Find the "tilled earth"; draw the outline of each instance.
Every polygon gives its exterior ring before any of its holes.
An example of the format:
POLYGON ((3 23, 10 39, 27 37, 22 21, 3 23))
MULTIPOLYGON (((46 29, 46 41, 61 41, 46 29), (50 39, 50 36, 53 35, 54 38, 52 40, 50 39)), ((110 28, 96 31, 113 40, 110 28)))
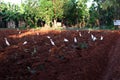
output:
POLYGON ((102 31, 98 31, 100 30, 94 31, 81 30, 77 31, 66 31, 68 30, 63 31, 51 30, 52 31, 46 30, 0 30, 0 80, 120 80, 120 31, 106 31, 108 30, 102 31), (96 40, 94 42, 90 35, 96 36, 96 40), (53 41, 55 45, 51 45, 51 40, 53 41), (68 39, 68 42, 65 42, 64 39, 68 39), (7 39, 8 43, 6 42, 5 38, 7 39), (77 41, 75 43, 75 39, 76 37, 77 41), (7 44, 9 43, 10 45, 7 44))

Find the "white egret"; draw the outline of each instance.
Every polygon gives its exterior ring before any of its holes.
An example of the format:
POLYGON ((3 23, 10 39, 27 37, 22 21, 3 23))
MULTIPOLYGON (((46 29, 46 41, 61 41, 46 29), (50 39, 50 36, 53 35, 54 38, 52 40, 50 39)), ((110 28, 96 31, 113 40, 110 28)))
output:
POLYGON ((91 33, 91 37, 93 41, 96 41, 98 39, 92 34, 91 33))
POLYGON ((89 29, 88 34, 90 34, 90 30, 89 29))
POLYGON ((77 43, 77 39, 78 38, 74 37, 74 42, 77 43))
POLYGON ((95 37, 94 36, 93 41, 96 41, 98 39, 95 37))
POLYGON ((51 38, 50 40, 51 43, 54 47, 55 45, 55 44, 51 38))
POLYGON ((46 37, 49 39, 52 37, 48 36, 46 37))
POLYGON ((94 37, 92 33, 91 36, 92 40, 94 37))
POLYGON ((55 44, 51 38, 50 36, 47 36, 48 40, 49 38, 51 43, 54 47, 55 45, 55 44))
POLYGON ((80 31, 79 35, 81 38, 82 35, 80 31))
POLYGON ((103 40, 103 36, 102 37, 101 35, 100 40, 103 40))
POLYGON ((19 31, 19 34, 21 34, 21 31, 19 31))
POLYGON ((8 38, 4 38, 5 40, 6 45, 9 46, 10 46, 10 44, 7 39, 8 38))
POLYGON ((64 42, 68 42, 69 40, 65 38, 64 37, 64 42))
POLYGON ((35 33, 38 35, 39 35, 39 33, 35 33))
POLYGON ((25 45, 27 44, 27 41, 26 41, 22 44, 25 45))

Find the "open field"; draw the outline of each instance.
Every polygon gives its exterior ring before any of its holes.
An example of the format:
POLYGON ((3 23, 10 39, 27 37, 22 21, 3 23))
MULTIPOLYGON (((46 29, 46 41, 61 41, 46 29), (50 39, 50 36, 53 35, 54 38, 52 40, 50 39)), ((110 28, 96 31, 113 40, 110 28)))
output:
POLYGON ((76 30, 71 31, 67 30, 61 30, 63 31, 57 30, 35 30, 31 29, 33 30, 0 30, 0 80, 120 80, 120 31, 98 30, 93 31, 83 30, 76 31, 76 30), (91 35, 92 35, 97 39, 93 40, 91 35), (51 41, 55 42, 52 46, 51 41))

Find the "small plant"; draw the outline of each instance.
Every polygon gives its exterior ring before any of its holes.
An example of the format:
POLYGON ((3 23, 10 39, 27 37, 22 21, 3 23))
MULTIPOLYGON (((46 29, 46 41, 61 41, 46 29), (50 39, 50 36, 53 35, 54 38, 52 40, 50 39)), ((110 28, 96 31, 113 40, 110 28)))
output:
POLYGON ((72 45, 72 47, 79 50, 83 49, 87 49, 88 47, 87 43, 85 42, 80 42, 82 43, 77 43, 74 45, 72 45))
POLYGON ((86 42, 82 42, 84 43, 80 43, 80 48, 83 49, 84 49, 88 48, 88 46, 86 42))

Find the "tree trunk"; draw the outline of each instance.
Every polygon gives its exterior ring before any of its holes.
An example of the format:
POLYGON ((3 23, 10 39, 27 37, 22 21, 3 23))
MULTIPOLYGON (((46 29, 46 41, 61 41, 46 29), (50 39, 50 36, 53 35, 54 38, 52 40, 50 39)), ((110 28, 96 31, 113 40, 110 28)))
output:
POLYGON ((54 17, 53 26, 56 27, 57 27, 57 22, 56 15, 56 11, 55 6, 56 0, 52 0, 53 7, 54 17))
POLYGON ((57 27, 57 19, 54 19, 53 26, 56 27, 57 27))

